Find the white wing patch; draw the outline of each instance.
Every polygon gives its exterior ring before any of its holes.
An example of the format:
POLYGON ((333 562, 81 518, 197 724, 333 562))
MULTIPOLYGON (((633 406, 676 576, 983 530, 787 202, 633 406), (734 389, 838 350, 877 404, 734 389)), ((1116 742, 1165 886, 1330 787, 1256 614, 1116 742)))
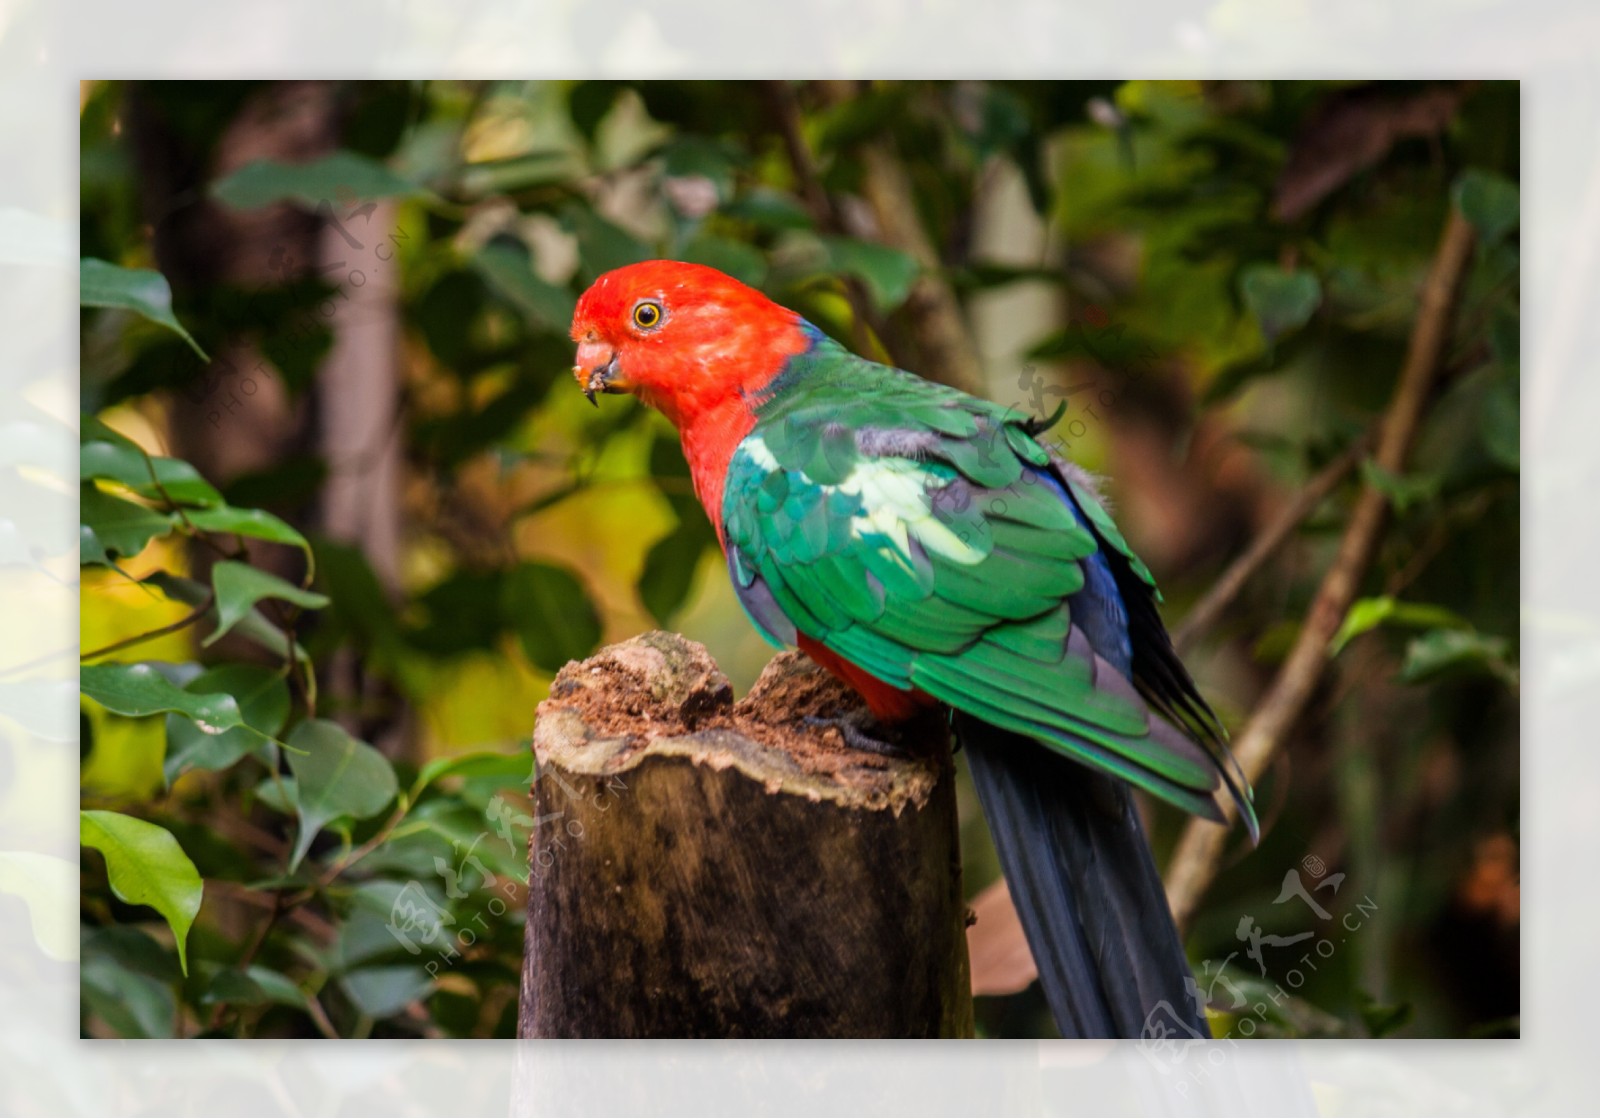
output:
MULTIPOLYGON (((910 557, 910 539, 915 539, 925 551, 961 565, 976 565, 986 558, 988 549, 977 547, 939 520, 932 507, 938 493, 958 479, 957 472, 943 464, 896 457, 861 458, 841 481, 833 485, 818 484, 802 471, 787 472, 830 498, 835 492, 856 499, 856 511, 851 520, 851 535, 863 542, 875 542, 879 554, 912 576, 916 569, 910 557)), ((783 469, 759 435, 751 434, 740 445, 736 454, 744 456, 764 472, 777 472, 783 469)))

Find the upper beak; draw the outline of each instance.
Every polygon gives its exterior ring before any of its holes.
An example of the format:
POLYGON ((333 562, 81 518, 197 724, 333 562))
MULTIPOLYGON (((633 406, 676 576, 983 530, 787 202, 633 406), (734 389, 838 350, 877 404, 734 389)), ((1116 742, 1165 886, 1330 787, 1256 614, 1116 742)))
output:
POLYGON ((617 354, 613 351, 606 351, 593 342, 579 345, 575 372, 584 394, 591 404, 598 406, 595 397, 597 393, 614 393, 626 391, 619 383, 620 377, 617 365, 617 354))

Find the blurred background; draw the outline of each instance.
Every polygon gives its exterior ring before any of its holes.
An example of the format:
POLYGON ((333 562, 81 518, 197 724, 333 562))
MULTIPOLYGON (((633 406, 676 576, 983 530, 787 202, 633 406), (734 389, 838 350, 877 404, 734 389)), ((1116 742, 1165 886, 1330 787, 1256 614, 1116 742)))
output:
MULTIPOLYGON (((652 627, 702 640, 742 692, 771 655, 738 609, 670 427, 627 397, 591 409, 573 384, 566 328, 578 293, 607 268, 658 256, 710 264, 762 289, 856 350, 1041 415, 1067 405, 1053 436, 1062 453, 1107 476, 1121 528, 1163 584, 1166 616, 1207 698, 1236 730, 1282 665, 1363 484, 1383 490, 1393 510, 1315 697, 1256 793, 1265 831, 1258 849, 1237 834, 1186 936, 1200 988, 1230 1036, 1505 1036, 1519 1031, 1519 91, 1515 82, 735 83, 589 82, 85 83, 81 97, 84 716, 83 1033, 94 1036, 509 1036, 514 1032, 533 711, 564 662, 652 627), (1426 276, 1452 205, 1478 233, 1439 378, 1404 475, 1378 469, 1361 451, 1394 391, 1426 276), (1183 625, 1225 570, 1312 483, 1321 497, 1214 620, 1183 625)), ((963 777, 963 843, 982 1034, 1048 1037, 1054 1032, 1005 912, 989 837, 963 777)), ((1149 805, 1157 861, 1164 866, 1185 820, 1149 805)))

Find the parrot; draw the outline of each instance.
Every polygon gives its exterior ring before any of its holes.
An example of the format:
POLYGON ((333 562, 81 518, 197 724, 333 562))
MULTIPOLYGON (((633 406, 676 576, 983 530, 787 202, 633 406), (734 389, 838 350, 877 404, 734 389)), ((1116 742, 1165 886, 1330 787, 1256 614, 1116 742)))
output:
POLYGON ((1118 530, 1095 478, 1039 439, 1058 418, 1038 419, 853 353, 809 321, 750 286, 706 265, 653 259, 598 275, 576 303, 571 331, 578 384, 585 395, 630 393, 676 427, 698 498, 715 530, 737 600, 761 636, 779 648, 795 646, 860 694, 875 724, 837 723, 850 745, 892 753, 891 729, 931 708, 940 708, 968 765, 1056 1025, 1064 1037, 1148 1037, 1155 1016, 1171 1015, 1195 1037, 1211 1036, 1131 791, 1135 788, 1203 818, 1225 823, 1224 798, 1230 798, 1255 841, 1260 833, 1248 784, 1226 749, 1226 732, 1176 654, 1159 613, 1155 580, 1118 530))

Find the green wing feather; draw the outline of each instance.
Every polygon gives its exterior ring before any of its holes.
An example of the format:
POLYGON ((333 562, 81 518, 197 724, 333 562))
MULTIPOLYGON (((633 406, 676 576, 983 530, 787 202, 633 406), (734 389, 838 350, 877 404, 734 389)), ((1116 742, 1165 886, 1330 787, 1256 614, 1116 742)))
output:
MULTIPOLYGON (((1222 747, 1207 740, 1215 720, 1196 695, 1193 700, 1212 723, 1174 725, 1166 702, 1151 703, 1074 624, 1069 598, 1085 587, 1085 562, 1104 546, 1153 593, 1153 582, 1090 487, 1059 468, 1034 438, 1024 417, 964 394, 861 359, 821 341, 757 403, 757 424, 733 455, 725 487, 724 521, 730 568, 751 620, 776 644, 801 632, 895 687, 914 688, 1006 730, 1021 733, 1082 762, 1117 775, 1191 812, 1218 819, 1222 747), (1088 523, 1079 522, 1045 472, 1069 489, 1088 523)), ((1254 822, 1247 795, 1236 794, 1248 821, 1254 822)))

